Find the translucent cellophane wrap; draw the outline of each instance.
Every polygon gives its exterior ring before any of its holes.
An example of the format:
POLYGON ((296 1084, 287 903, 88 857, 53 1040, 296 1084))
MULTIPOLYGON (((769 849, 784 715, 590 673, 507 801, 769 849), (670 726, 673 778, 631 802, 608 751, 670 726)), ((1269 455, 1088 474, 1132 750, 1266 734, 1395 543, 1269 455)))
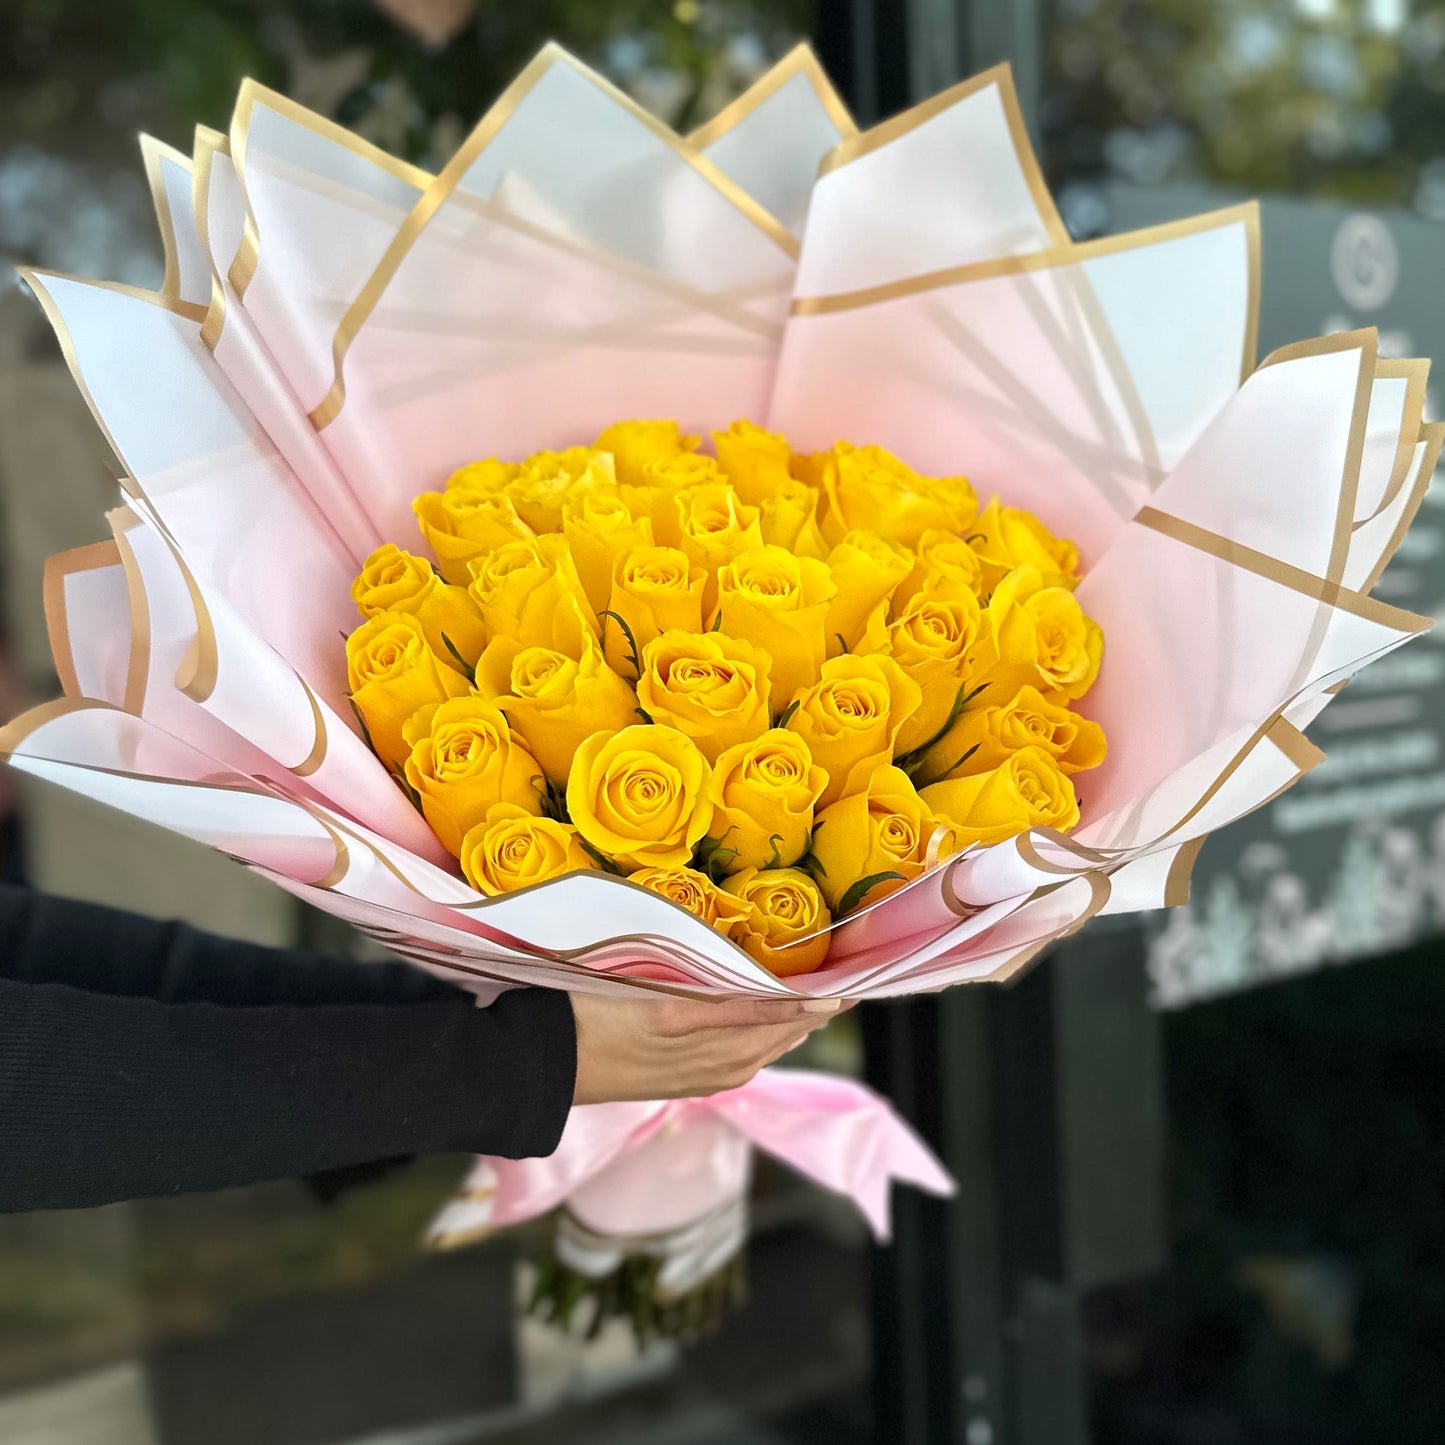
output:
POLYGON ((1305 342, 1255 363, 1260 248, 1253 204, 1083 245, 1069 240, 1029 148, 1008 70, 994 69, 860 135, 804 48, 694 137, 682 140, 560 49, 548 47, 527 67, 436 177, 399 162, 259 85, 243 85, 228 136, 198 129, 192 157, 145 144, 168 266, 158 293, 34 272, 27 275, 125 472, 110 541, 51 559, 46 605, 65 698, 17 719, 0 739, 12 765, 210 844, 429 969, 484 994, 515 982, 601 992, 871 998, 1007 977, 1093 916, 1180 903, 1203 838, 1289 787, 1321 757, 1300 731, 1359 668, 1429 626, 1369 595, 1421 502, 1441 446, 1442 426, 1421 424, 1426 362, 1382 360, 1370 330, 1305 342), (1085 785, 1079 826, 1068 838, 1042 829, 961 854, 834 927, 826 962, 814 973, 777 979, 722 935, 658 895, 595 871, 492 899, 472 890, 359 735, 350 715, 340 635, 355 625, 349 582, 375 545, 412 537, 411 499, 472 458, 570 446, 627 416, 672 418, 697 433, 749 416, 813 451, 843 438, 884 445, 922 472, 966 475, 1080 544, 1079 602, 1107 636, 1106 663, 1083 709, 1106 728, 1110 755, 1085 785))

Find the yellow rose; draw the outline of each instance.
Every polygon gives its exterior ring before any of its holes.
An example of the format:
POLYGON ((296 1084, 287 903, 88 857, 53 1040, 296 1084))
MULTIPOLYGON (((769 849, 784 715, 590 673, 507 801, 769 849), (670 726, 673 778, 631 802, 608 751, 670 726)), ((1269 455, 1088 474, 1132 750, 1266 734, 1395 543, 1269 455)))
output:
POLYGON ((777 546, 765 545, 740 556, 719 570, 717 616, 721 618, 720 629, 753 643, 772 658, 772 693, 774 705, 781 708, 800 690, 816 680, 826 653, 825 625, 829 608, 837 589, 825 564, 812 559, 796 557, 777 546))
POLYGON ((503 462, 495 458, 488 458, 464 465, 451 474, 445 485, 446 492, 451 494, 494 495, 501 493, 507 484, 514 479, 520 470, 519 464, 503 462))
POLYGON ((652 722, 676 728, 694 740, 710 764, 724 749, 761 735, 770 727, 769 657, 745 641, 717 633, 709 634, 667 630, 643 647, 641 676, 637 685, 637 702, 652 722))
POLYGON ((388 544, 371 553, 351 590, 363 619, 384 612, 413 614, 421 624, 429 646, 439 659, 457 666, 446 643, 450 642, 469 666, 475 663, 485 643, 485 627, 480 613, 464 588, 447 584, 438 577, 426 560, 388 544))
POLYGON ((742 927, 738 940, 746 952, 778 978, 813 972, 825 959, 830 945, 830 915, 817 883, 807 874, 797 869, 766 869, 749 868, 727 878, 722 887, 751 906, 751 917, 742 927))
POLYGON ((1035 515, 1025 510, 1003 507, 995 495, 971 526, 969 541, 979 558, 982 570, 984 591, 991 591, 1008 571, 1019 566, 1033 566, 1044 576, 1046 586, 1076 586, 1079 557, 1077 549, 1069 540, 1054 537, 1035 515))
POLYGON ((764 543, 780 546, 797 556, 823 560, 829 549, 816 520, 820 494, 815 488, 795 479, 784 479, 771 498, 760 505, 760 527, 764 543))
POLYGON ((650 520, 646 515, 636 520, 617 487, 574 488, 563 503, 560 529, 567 542, 593 612, 601 613, 609 604, 614 566, 619 555, 634 547, 654 545, 654 537, 650 520))
POLYGON ((719 466, 744 501, 750 505, 759 506, 774 497, 780 486, 790 480, 789 464, 791 450, 786 438, 746 420, 732 422, 727 430, 712 432, 719 466))
POLYGON ((631 873, 628 881, 655 892, 698 918, 724 935, 732 936, 750 919, 751 907, 746 902, 720 888, 705 874, 689 867, 648 866, 631 873))
POLYGON ((893 608, 896 613, 919 592, 942 586, 967 588, 976 593, 982 592, 982 567, 979 556, 967 540, 955 533, 935 529, 923 532, 915 548, 915 561, 909 576, 900 584, 893 597, 893 608))
POLYGON ((534 454, 523 463, 516 478, 507 485, 506 491, 523 520, 538 534, 557 532, 560 528, 565 499, 573 490, 613 485, 615 481, 612 456, 586 447, 573 447, 561 452, 545 451, 534 454))
POLYGON ((976 685, 969 675, 970 654, 976 645, 981 627, 981 611, 975 594, 966 587, 954 585, 937 590, 921 592, 909 601, 887 632, 889 653, 921 690, 921 704, 900 729, 895 742, 896 755, 902 756, 934 738, 945 725, 962 688, 969 689, 976 685))
POLYGON ((713 809, 707 796, 708 764, 694 742, 674 728, 638 724, 610 733, 597 733, 583 743, 574 758, 567 789, 568 811, 582 838, 598 852, 629 872, 650 866, 682 867, 707 832, 713 809))
POLYGON ((829 782, 820 802, 826 807, 849 793, 861 791, 875 771, 892 760, 897 733, 922 700, 919 687, 890 657, 843 655, 823 663, 820 680, 801 694, 786 727, 806 740, 814 761, 827 772, 829 782))
POLYGON ((1038 747, 1050 755, 1063 773, 1070 774, 1098 766, 1103 761, 1106 749, 1105 735, 1100 725, 1046 699, 1036 688, 1024 685, 1008 703, 987 707, 966 707, 952 728, 925 755, 919 776, 935 780, 990 772, 1014 753, 1026 747, 1038 747))
POLYGON ((507 802, 535 815, 541 808, 541 770, 536 760, 512 737, 505 718, 493 703, 475 695, 456 699, 417 712, 402 730, 411 750, 405 764, 405 777, 420 797, 423 813, 444 848, 459 857, 464 837, 474 826, 485 821, 492 805, 507 802))
POLYGON ((1070 701, 1082 696, 1096 679, 1103 651, 1102 629, 1083 613, 1073 593, 1064 587, 1046 585, 1037 569, 1020 565, 1003 576, 986 607, 969 678, 970 686, 984 686, 983 703, 991 706, 1014 696, 1021 686, 1035 686, 1052 701, 1070 701))
POLYGON ((474 563, 469 595, 479 607, 490 637, 509 637, 524 646, 548 647, 579 658, 588 642, 596 638, 596 623, 564 537, 548 535, 494 549, 474 563))
POLYGON ((833 455, 829 450, 815 453, 793 453, 790 459, 789 468, 794 478, 811 489, 821 491, 824 484, 824 475, 833 455))
POLYGON ((815 808, 827 784, 827 773, 815 764, 806 742, 798 734, 782 729, 770 729, 757 738, 731 746, 716 759, 709 787, 709 797, 713 805, 712 835, 718 839, 719 855, 729 873, 752 867, 775 867, 795 863, 807 850, 815 808))
POLYGON ((636 516, 646 516, 651 522, 655 538, 659 544, 674 547, 680 546, 682 537, 679 506, 693 489, 727 485, 713 458, 692 453, 680 452, 673 456, 648 463, 642 468, 642 485, 621 487, 623 498, 636 516))
POLYGON ((449 489, 446 493, 424 492, 412 502, 424 540, 438 559, 438 569, 448 584, 466 587, 470 581, 470 563, 497 547, 534 536, 531 530, 518 515, 510 498, 501 493, 449 489))
POLYGON ((477 689, 481 695, 496 702, 515 732, 534 755, 547 779, 565 785, 574 753, 593 732, 616 730, 636 722, 636 699, 630 686, 606 665, 597 642, 588 639, 578 660, 556 650, 537 646, 523 647, 513 638, 495 638, 486 648, 477 667, 477 689))
POLYGON ((469 829, 463 841, 460 858, 463 874, 477 891, 492 895, 512 892, 557 878, 571 872, 597 867, 581 846, 575 828, 550 818, 535 815, 516 805, 502 803, 491 806, 484 820, 469 829))
POLYGON ((964 533, 977 514, 977 498, 964 477, 941 478, 921 476, 880 446, 857 447, 839 442, 823 466, 821 481, 830 503, 823 531, 834 542, 851 529, 868 529, 879 532, 911 549, 929 529, 964 533))
POLYGON ((914 559, 907 549, 876 532, 852 531, 827 556, 827 563, 838 591, 830 607, 826 624, 828 652, 831 657, 853 649, 863 634, 870 616, 879 605, 887 602, 897 587, 912 569, 914 559))
POLYGON ((641 652, 665 630, 702 631, 702 598, 706 574, 677 549, 653 546, 632 548, 618 555, 614 567, 609 611, 614 615, 604 619, 603 638, 608 664, 624 675, 637 675, 641 668, 641 652), (639 652, 635 660, 632 655, 633 642, 639 652))
POLYGON ((594 449, 610 453, 614 459, 616 476, 619 482, 627 486, 640 487, 646 485, 642 472, 646 465, 695 450, 700 441, 699 437, 682 435, 677 422, 668 420, 635 420, 616 423, 605 429, 593 443, 594 449))
POLYGON ((710 611, 716 600, 715 572, 739 555, 763 545, 757 508, 741 504, 736 493, 727 482, 719 482, 695 487, 675 497, 681 549, 693 563, 710 573, 704 589, 704 612, 710 611))
POLYGON ((1079 822, 1079 810, 1071 780, 1060 770, 1054 758, 1041 747, 1027 747, 1011 754, 989 772, 926 785, 920 794, 927 804, 956 827, 960 846, 997 843, 1035 827, 1049 827, 1065 833, 1079 822))
POLYGON ((364 623, 347 638, 346 647, 349 689, 378 757, 399 771, 411 750, 403 735, 403 726, 419 709, 468 694, 471 684, 453 667, 441 663, 429 646, 419 620, 408 614, 379 613, 364 623))
POLYGON ((835 917, 886 896, 936 863, 958 851, 958 841, 948 821, 916 791, 908 776, 896 767, 879 767, 863 789, 852 793, 820 812, 814 832, 812 852, 821 872, 820 885, 835 917))

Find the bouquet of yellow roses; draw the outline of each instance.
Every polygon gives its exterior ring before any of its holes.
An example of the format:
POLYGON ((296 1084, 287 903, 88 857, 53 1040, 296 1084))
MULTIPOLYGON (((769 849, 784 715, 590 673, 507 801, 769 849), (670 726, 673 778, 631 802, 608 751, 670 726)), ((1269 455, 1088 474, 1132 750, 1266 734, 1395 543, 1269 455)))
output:
MULTIPOLYGON (((1370 595, 1430 484, 1443 429, 1421 422, 1426 363, 1383 359, 1369 330, 1286 347, 1257 366, 1258 216, 1252 205, 1080 245, 1068 237, 1028 145, 1008 71, 993 69, 861 135, 805 48, 692 137, 678 137, 560 49, 532 61, 437 175, 400 162, 260 85, 243 84, 227 135, 199 129, 191 156, 143 142, 167 258, 157 291, 29 274, 124 472, 110 541, 51 559, 47 607, 64 698, 17 719, 0 737, 10 764, 205 842, 483 998, 514 983, 608 992, 872 998, 1008 977, 1091 916, 1178 903, 1204 837, 1294 783, 1320 756, 1300 732, 1357 670, 1429 625, 1370 595)), ((647 1310, 715 1280, 742 1240, 749 1148, 757 1144, 856 1200, 881 1232, 891 1179, 946 1189, 947 1178, 881 1102, 849 1081, 776 1070, 715 1099, 575 1109, 552 1160, 487 1162, 435 1228, 442 1241, 558 1207, 563 1265, 647 1310)))
POLYGON ((479 893, 497 896, 593 868, 653 891, 720 931, 776 976, 809 973, 826 959, 830 925, 964 849, 1046 826, 1067 833, 1080 815, 1070 775, 1103 761, 1103 729, 1067 706, 1085 695, 1099 669, 1103 637, 1074 599, 1078 552, 1031 515, 990 502, 983 514, 965 477, 921 477, 883 449, 839 443, 826 453, 793 457, 786 439, 743 420, 714 435, 715 458, 671 421, 610 425, 592 446, 468 464, 413 503, 432 562, 387 542, 370 556, 351 590, 365 621, 346 641, 351 698, 372 745, 479 893))

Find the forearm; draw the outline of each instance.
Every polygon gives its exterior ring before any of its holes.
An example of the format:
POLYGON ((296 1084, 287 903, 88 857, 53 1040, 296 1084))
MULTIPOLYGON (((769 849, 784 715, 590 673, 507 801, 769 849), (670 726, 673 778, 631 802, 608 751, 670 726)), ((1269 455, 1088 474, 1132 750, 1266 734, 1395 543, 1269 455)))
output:
POLYGON ((506 994, 487 1010, 452 1004, 229 1008, 87 994, 60 986, 0 983, 0 1210, 90 1206, 126 1198, 229 1187, 408 1154, 460 1151, 520 1156, 552 1152, 571 1104, 575 1041, 568 997, 536 990, 506 994))

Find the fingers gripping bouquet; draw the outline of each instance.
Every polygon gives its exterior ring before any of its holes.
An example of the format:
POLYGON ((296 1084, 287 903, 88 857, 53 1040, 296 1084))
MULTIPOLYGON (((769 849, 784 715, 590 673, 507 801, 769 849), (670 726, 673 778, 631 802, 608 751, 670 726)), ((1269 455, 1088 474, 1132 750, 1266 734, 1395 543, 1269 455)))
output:
MULTIPOLYGON (((436 176, 401 163, 259 86, 243 85, 228 136, 199 130, 191 157, 144 142, 168 263, 158 292, 30 274, 124 473, 111 541, 51 559, 47 607, 65 698, 16 720, 0 739, 13 764, 205 842, 478 994, 519 983, 619 993, 873 998, 1005 978, 1091 916, 1178 903, 1204 837, 1294 783, 1320 756, 1299 732, 1358 670, 1429 625, 1370 595, 1429 486, 1442 436, 1421 420, 1426 363, 1380 359, 1373 332, 1343 333, 1256 359, 1257 213, 1247 206, 1085 245, 1069 240, 1029 151, 1007 71, 993 70, 861 135, 804 49, 692 138, 677 137, 559 49, 544 50, 436 176)), ((737 1250, 751 1144, 854 1196, 880 1230, 891 1178, 946 1189, 947 1179, 880 1101, 847 1081, 775 1070, 714 1099, 578 1108, 551 1160, 487 1162, 435 1231, 446 1240, 560 1207, 565 1301, 583 1279, 646 1314, 714 1278, 737 1250)))

